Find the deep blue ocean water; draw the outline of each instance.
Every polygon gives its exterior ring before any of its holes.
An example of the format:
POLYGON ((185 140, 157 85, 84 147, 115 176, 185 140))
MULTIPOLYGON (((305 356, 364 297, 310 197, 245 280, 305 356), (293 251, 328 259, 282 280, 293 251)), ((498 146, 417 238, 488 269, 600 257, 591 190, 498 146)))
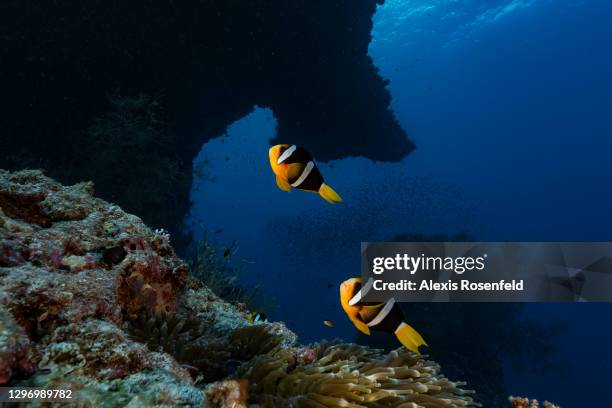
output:
MULTIPOLYGON (((238 246, 233 260, 242 270, 241 281, 246 285, 260 285, 264 294, 277 304, 270 318, 285 321, 306 341, 337 337, 353 340, 355 331, 340 309, 337 296, 339 282, 359 274, 359 242, 389 240, 401 233, 465 235, 484 241, 612 241, 612 3, 605 1, 505 0, 485 1, 415 1, 389 0, 377 11, 370 53, 384 78, 389 79, 393 111, 418 148, 400 163, 376 163, 359 157, 319 164, 327 182, 342 195, 346 203, 331 207, 315 195, 299 192, 281 193, 268 166, 267 151, 275 130, 274 113, 261 106, 229 128, 227 134, 206 144, 196 162, 203 163, 205 177, 195 180, 192 197, 194 205, 189 222, 203 222, 209 238, 224 246, 235 240, 238 246), (321 322, 326 319, 336 322, 336 329, 327 329, 321 322)), ((558 317, 568 322, 569 332, 553 341, 567 370, 559 374, 517 374, 508 366, 505 379, 510 392, 555 400, 565 407, 584 407, 607 401, 612 373, 612 304, 532 304, 525 309, 525 315, 545 322, 558 317)))

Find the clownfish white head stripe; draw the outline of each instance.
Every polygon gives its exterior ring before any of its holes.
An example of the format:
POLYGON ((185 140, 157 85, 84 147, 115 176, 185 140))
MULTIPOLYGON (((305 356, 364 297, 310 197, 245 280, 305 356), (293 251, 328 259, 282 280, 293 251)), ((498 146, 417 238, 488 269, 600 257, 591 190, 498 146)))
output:
POLYGON ((374 280, 371 277, 366 283, 366 284, 362 286, 360 290, 351 298, 349 302, 349 306, 354 306, 361 301, 362 297, 373 287, 374 280))
POLYGON ((280 164, 290 157, 295 151, 297 148, 297 146, 296 145, 292 145, 292 146, 285 150, 282 154, 277 160, 277 164, 280 164))

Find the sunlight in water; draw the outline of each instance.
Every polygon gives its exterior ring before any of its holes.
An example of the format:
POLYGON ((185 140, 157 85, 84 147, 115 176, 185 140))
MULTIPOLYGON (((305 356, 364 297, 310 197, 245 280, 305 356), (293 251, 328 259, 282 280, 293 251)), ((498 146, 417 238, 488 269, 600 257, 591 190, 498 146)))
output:
POLYGON ((553 0, 493 0, 484 2, 475 0, 438 0, 434 1, 414 0, 387 0, 383 6, 379 7, 374 19, 373 40, 370 48, 388 45, 415 45, 426 39, 437 38, 447 45, 470 36, 485 26, 503 21, 506 18, 531 8, 550 4, 553 0))

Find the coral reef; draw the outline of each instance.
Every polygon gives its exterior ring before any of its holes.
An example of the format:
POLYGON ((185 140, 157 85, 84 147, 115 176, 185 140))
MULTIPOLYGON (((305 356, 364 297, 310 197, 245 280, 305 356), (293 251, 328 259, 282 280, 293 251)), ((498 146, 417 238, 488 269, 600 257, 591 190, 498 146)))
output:
POLYGON ((442 375, 437 364, 405 350, 398 350, 385 355, 380 351, 352 344, 322 343, 305 347, 298 345, 296 336, 281 323, 248 323, 246 309, 224 301, 205 286, 187 286, 187 266, 175 254, 166 231, 148 229, 140 219, 94 196, 91 182, 65 187, 37 171, 26 170, 12 173, 0 169, 0 384, 73 389, 76 406, 116 407, 131 406, 200 406, 236 408, 256 404, 263 407, 395 407, 410 408, 479 406, 460 383, 452 382, 442 375))
POLYGON ((0 171, 0 266, 11 268, 3 270, 3 302, 30 336, 38 338, 59 323, 77 322, 92 317, 104 317, 119 323, 122 314, 135 315, 144 310, 163 310, 168 312, 176 310, 179 293, 185 282, 188 268, 186 264, 174 255, 167 236, 153 233, 136 217, 125 213, 117 207, 93 197, 93 184, 85 183, 65 187, 35 171, 8 172, 0 171), (116 264, 108 264, 108 250, 121 246, 126 256, 116 264))
POLYGON ((152 2, 140 0, 125 2, 29 2, 5 0, 0 14, 1 60, 0 144, 3 148, 3 167, 14 169, 25 167, 45 168, 50 175, 68 184, 86 177, 95 180, 100 196, 142 216, 147 223, 169 229, 176 241, 184 215, 188 212, 193 160, 205 142, 223 133, 227 126, 248 113, 255 104, 272 108, 279 122, 277 142, 290 142, 306 146, 320 161, 359 154, 377 160, 400 160, 414 148, 389 108, 390 95, 368 53, 373 14, 382 0, 318 2, 196 0, 152 2), (161 112, 153 123, 140 120, 147 118, 133 108, 135 102, 161 112), (136 137, 143 135, 169 135, 162 144, 136 137), (118 89, 128 98, 121 103, 111 96, 118 89), (137 150, 140 142, 151 161, 142 160, 137 150), (118 112, 131 112, 132 122, 116 116, 118 112), (119 143, 113 136, 113 128, 125 136, 119 143), (133 131, 130 125, 136 123, 141 131, 133 131), (118 159, 136 151, 128 160, 118 159))
POLYGON ((244 380, 225 380, 211 385, 207 390, 206 394, 210 404, 213 407, 222 407, 243 408, 247 408, 248 385, 248 381, 244 380))
POLYGON ((202 405, 206 397, 196 383, 220 380, 254 356, 294 344, 297 337, 278 322, 251 326, 245 318, 245 311, 222 300, 206 287, 187 288, 187 265, 174 255, 168 234, 162 230, 150 231, 139 218, 124 212, 119 208, 93 196, 93 183, 83 183, 66 187, 45 176, 39 171, 26 170, 12 173, 0 169, 0 384, 22 384, 73 388, 85 406, 110 406, 170 404, 196 406, 202 405))
POLYGON ((33 373, 35 369, 34 365, 30 363, 30 342, 26 335, 24 330, 14 320, 11 314, 0 304, 0 384, 5 384, 15 373, 29 374, 33 373))
POLYGON ((145 345, 130 340, 128 336, 116 326, 109 322, 98 320, 89 320, 78 324, 74 323, 59 327, 43 340, 44 348, 39 367, 54 373, 68 372, 72 375, 82 376, 100 381, 111 380, 144 371, 157 369, 165 371, 183 381, 189 381, 189 374, 165 353, 150 353, 145 345))
MULTIPOLYGON (((509 400, 512 406, 516 408, 539 408, 540 406, 538 400, 529 400, 528 398, 524 398, 511 396, 509 400)), ((560 407, 548 401, 544 401, 542 405, 545 408, 558 408, 560 407)))

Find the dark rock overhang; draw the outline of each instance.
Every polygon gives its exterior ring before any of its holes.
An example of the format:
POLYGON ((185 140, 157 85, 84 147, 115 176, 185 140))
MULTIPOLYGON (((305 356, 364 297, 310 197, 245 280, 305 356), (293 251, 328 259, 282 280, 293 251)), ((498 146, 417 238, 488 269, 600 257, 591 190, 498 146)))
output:
MULTIPOLYGON (((381 0, 182 0, 134 1, 64 0, 51 1, 7 0, 0 7, 0 140, 3 152, 16 152, 17 158, 3 160, 0 167, 43 166, 50 174, 67 182, 90 178, 97 182, 95 174, 80 174, 83 135, 96 119, 109 110, 108 95, 114 92, 130 95, 144 94, 158 100, 169 128, 178 137, 163 146, 164 154, 179 155, 183 172, 191 172, 191 161, 206 141, 223 133, 228 125, 246 114, 256 105, 272 108, 278 120, 278 135, 272 142, 289 142, 305 146, 321 161, 350 156, 363 156, 380 161, 399 161, 415 148, 389 109, 390 95, 368 53, 374 11, 381 0)), ((188 184, 176 187, 183 204, 176 205, 176 225, 148 218, 147 212, 124 203, 121 192, 100 190, 99 194, 145 216, 149 223, 174 228, 188 208, 188 184)))

